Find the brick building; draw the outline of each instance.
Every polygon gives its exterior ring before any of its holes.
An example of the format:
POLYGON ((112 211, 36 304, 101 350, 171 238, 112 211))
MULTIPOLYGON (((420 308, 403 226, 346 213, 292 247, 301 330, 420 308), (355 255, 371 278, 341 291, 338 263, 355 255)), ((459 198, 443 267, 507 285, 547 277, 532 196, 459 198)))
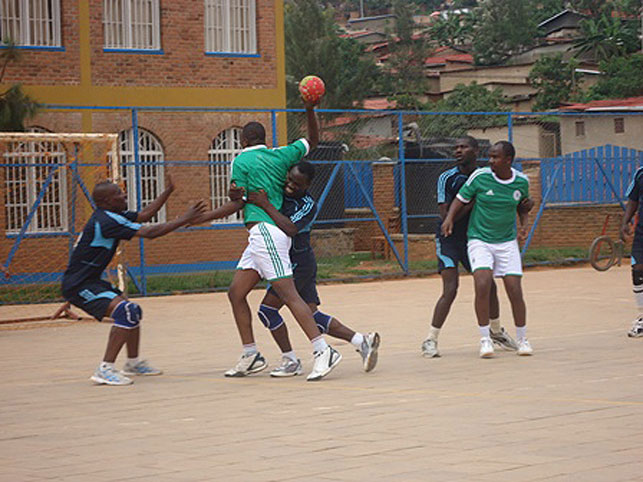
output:
MULTIPOLYGON (((242 108, 285 108, 285 69, 282 0, 87 0, 0 0, 0 33, 3 40, 15 42, 21 58, 8 64, 0 88, 19 82, 30 96, 48 106, 27 124, 31 131, 119 133, 121 163, 133 163, 137 135, 139 160, 151 163, 142 167, 140 185, 135 180, 134 165, 125 165, 121 172, 127 187, 130 206, 135 209, 138 196, 144 206, 164 189, 166 171, 171 170, 179 188, 159 217, 162 222, 179 214, 191 199, 205 198, 215 207, 225 200, 230 170, 228 163, 240 149, 239 139, 240 127, 252 119, 265 124, 269 141, 273 137, 270 113, 242 112, 242 108), (235 108, 228 112, 202 112, 200 108, 235 108), (190 108, 194 110, 144 110, 151 107, 190 108), (125 106, 141 107, 136 113, 125 106)), ((71 238, 78 233, 91 211, 89 204, 80 200, 72 220, 72 176, 67 168, 54 175, 47 195, 35 215, 20 246, 13 257, 10 270, 24 273, 62 271, 66 263, 71 238)), ((21 146, 22 154, 6 153, 17 147, 3 146, 5 155, 0 173, 1 205, 0 210, 0 257, 4 263, 37 195, 38 163, 69 162, 72 155, 69 147, 41 146, 31 143, 21 146)), ((187 234, 179 232, 139 247, 132 241, 126 250, 128 264, 136 266, 143 250, 148 264, 215 262, 235 259, 244 246, 246 234, 235 217, 217 224, 216 228, 187 234)), ((84 178, 88 191, 105 172, 98 171, 84 178)))

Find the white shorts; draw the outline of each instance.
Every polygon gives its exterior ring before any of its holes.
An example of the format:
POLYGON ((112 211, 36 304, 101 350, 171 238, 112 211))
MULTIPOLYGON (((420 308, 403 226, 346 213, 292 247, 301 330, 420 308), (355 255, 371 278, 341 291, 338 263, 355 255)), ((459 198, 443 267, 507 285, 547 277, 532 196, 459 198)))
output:
POLYGON ((238 270, 253 269, 264 279, 271 281, 283 278, 292 277, 292 268, 289 253, 292 240, 286 234, 277 227, 271 224, 262 222, 255 225, 249 230, 248 245, 244 251, 237 266, 238 270))
POLYGON ((467 246, 468 255, 473 273, 480 269, 488 269, 492 270, 495 277, 503 277, 509 275, 523 276, 522 267, 521 256, 517 240, 513 240, 501 243, 489 243, 476 239, 470 239, 467 246))

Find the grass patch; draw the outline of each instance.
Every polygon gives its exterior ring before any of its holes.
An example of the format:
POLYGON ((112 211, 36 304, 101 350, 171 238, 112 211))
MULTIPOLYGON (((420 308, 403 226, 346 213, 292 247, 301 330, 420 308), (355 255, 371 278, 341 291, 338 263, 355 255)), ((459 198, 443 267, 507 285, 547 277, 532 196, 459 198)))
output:
POLYGON ((570 248, 530 248, 525 254, 523 261, 524 264, 548 262, 555 263, 562 263, 566 260, 573 259, 588 259, 589 253, 587 248, 572 247, 570 248))

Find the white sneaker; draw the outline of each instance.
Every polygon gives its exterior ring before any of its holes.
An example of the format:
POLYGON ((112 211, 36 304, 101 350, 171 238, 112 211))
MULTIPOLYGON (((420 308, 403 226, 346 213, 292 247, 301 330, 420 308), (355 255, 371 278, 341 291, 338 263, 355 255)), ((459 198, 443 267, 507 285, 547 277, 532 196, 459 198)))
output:
POLYGON ((328 346, 323 352, 315 352, 313 369, 307 377, 307 381, 318 381, 331 372, 339 363, 342 359, 341 354, 330 346, 328 346))
POLYGON ((440 353, 437 346, 437 340, 431 339, 429 338, 424 341, 421 346, 422 354, 423 357, 427 358, 440 357, 440 353))
POLYGON ((628 332, 628 337, 643 337, 643 318, 637 318, 633 323, 632 327, 628 332))
POLYGON ((502 326, 500 332, 496 333, 490 330, 490 336, 492 340, 496 345, 505 350, 514 351, 518 350, 518 346, 516 342, 502 326))
POLYGON ((139 362, 133 365, 128 362, 126 362, 121 371, 122 374, 128 376, 142 375, 145 376, 154 376, 162 374, 162 370, 156 368, 152 366, 145 360, 139 360, 139 362))
POLYGON ((517 354, 520 356, 529 356, 533 354, 533 350, 529 342, 526 338, 521 338, 523 339, 518 340, 518 349, 517 354))
POLYGON ((357 350, 360 354, 363 360, 363 365, 365 372, 371 372, 375 367, 378 360, 378 350, 380 342, 380 335, 376 332, 371 332, 365 336, 360 348, 357 350))
POLYGON ((494 350, 493 343, 490 337, 482 337, 480 340, 480 350, 479 354, 481 358, 491 358, 494 354, 494 350))
POLYGON ((246 355, 242 355, 236 365, 224 374, 227 377, 243 377, 264 370, 268 365, 263 356, 258 351, 257 353, 246 355))
POLYGON ((284 356, 280 365, 271 371, 270 374, 271 377, 290 377, 298 375, 303 371, 301 362, 298 358, 296 361, 284 356))
POLYGON ((104 384, 116 386, 121 385, 128 385, 133 383, 133 380, 123 375, 118 372, 112 367, 103 367, 99 366, 94 373, 90 378, 90 380, 97 384, 104 384))

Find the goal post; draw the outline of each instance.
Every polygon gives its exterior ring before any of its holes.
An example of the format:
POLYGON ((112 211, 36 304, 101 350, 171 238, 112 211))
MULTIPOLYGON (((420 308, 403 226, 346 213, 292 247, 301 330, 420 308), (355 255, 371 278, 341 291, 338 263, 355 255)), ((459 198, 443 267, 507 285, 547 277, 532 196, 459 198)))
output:
MULTIPOLYGON (((2 191, 0 213, 0 305, 7 305, 57 302, 61 300, 60 282, 75 243, 95 207, 91 195, 95 183, 107 180, 117 183, 121 182, 119 143, 118 133, 67 133, 27 132, 23 133, 0 133, 0 189, 2 191)), ((107 271, 116 275, 118 287, 125 292, 126 286, 125 270, 120 262, 122 251, 121 247, 107 271)), ((68 315, 68 310, 51 308, 51 317, 68 315)), ((0 315, 0 323, 7 316, 0 315)))

